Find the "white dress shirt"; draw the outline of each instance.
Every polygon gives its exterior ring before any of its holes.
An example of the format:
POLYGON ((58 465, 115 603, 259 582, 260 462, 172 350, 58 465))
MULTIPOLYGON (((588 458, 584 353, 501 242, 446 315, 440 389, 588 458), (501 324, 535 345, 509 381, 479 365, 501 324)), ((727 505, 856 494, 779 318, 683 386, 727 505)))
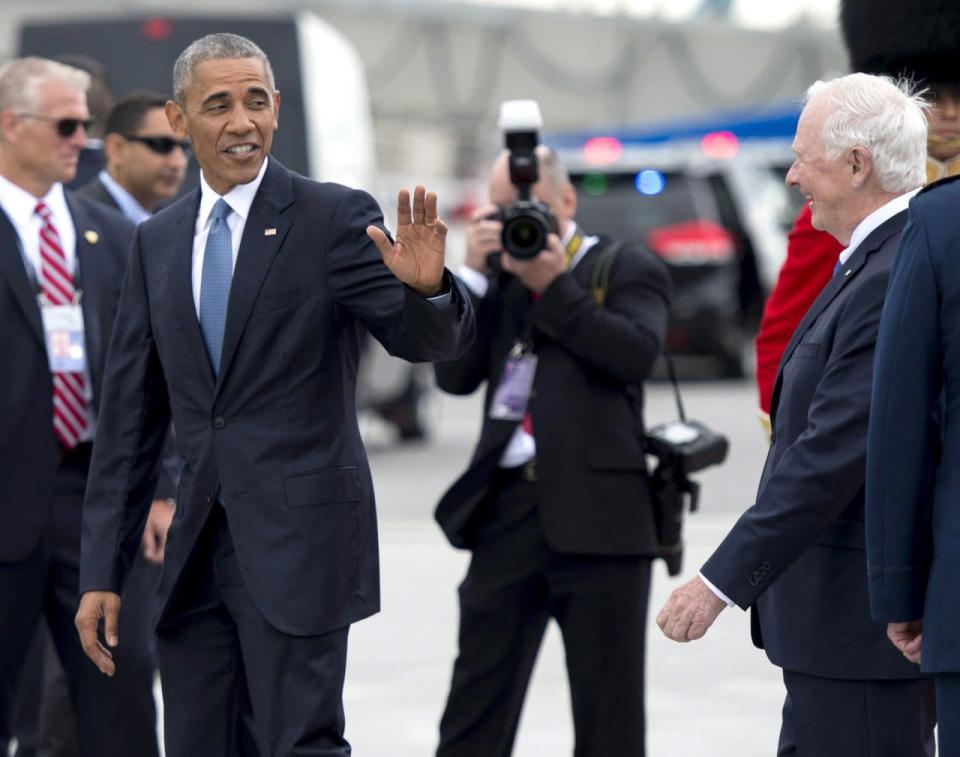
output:
POLYGON ((66 260, 68 273, 74 277, 76 272, 76 232, 72 217, 68 208, 63 188, 60 183, 55 183, 43 198, 38 198, 0 175, 0 206, 17 232, 21 242, 22 254, 29 267, 28 273, 35 283, 41 281, 41 260, 39 248, 39 238, 42 222, 39 215, 34 212, 37 205, 40 201, 44 202, 51 211, 51 219, 58 232, 66 260))
MULTIPOLYGON (((521 423, 515 430, 499 462, 500 468, 513 468, 521 466, 536 457, 536 445, 534 437, 527 433, 521 423)), ((456 273, 462 282, 476 295, 481 298, 487 295, 489 283, 485 275, 467 266, 461 266, 456 273)), ((573 270, 588 252, 598 241, 597 236, 584 236, 579 248, 569 265, 568 270, 573 270)), ((575 234, 577 227, 574 221, 570 221, 561 242, 565 248, 575 234)))
POLYGON ((196 221, 193 248, 192 273, 193 298, 198 319, 200 311, 200 298, 204 253, 213 208, 217 201, 222 197, 232 210, 226 220, 231 233, 232 249, 232 270, 234 272, 245 225, 254 199, 265 174, 269 157, 263 163, 257 176, 249 183, 236 186, 225 195, 221 196, 210 187, 201 170, 200 181, 201 198, 196 221))
POLYGON ((859 223, 852 233, 849 245, 840 253, 839 260, 841 265, 845 265, 865 239, 885 222, 902 211, 907 209, 910 201, 923 187, 919 187, 891 200, 870 214, 859 223))
MULTIPOLYGON (((867 237, 889 219, 908 208, 910 200, 919 192, 921 188, 917 188, 893 199, 871 213, 860 222, 853 231, 849 245, 840 253, 839 260, 841 266, 845 265, 867 237)), ((700 571, 699 576, 704 583, 715 595, 729 606, 735 605, 720 589, 713 584, 700 571)))
MULTIPOLYGON (((0 208, 6 215, 18 234, 22 257, 32 284, 39 290, 39 283, 42 279, 42 264, 39 247, 39 236, 43 222, 35 210, 40 200, 51 210, 51 220, 59 235, 69 274, 74 280, 77 291, 82 293, 82 281, 77 281, 76 232, 72 216, 67 205, 63 188, 60 183, 55 183, 41 199, 0 175, 0 208)), ((95 433, 96 419, 91 401, 93 396, 89 370, 85 355, 83 370, 84 378, 84 399, 87 403, 88 423, 86 429, 78 438, 79 443, 91 441, 95 433)))

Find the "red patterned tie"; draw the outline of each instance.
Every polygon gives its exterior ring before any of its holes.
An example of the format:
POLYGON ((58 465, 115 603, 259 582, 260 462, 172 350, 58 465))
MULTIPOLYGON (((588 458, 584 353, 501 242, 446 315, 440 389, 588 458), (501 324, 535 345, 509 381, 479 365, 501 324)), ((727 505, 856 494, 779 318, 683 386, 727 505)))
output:
MULTIPOLYGON (((53 223, 51 210, 41 200, 34 210, 41 219, 42 224, 39 237, 39 248, 41 260, 41 280, 42 294, 50 305, 68 305, 74 303, 75 290, 57 229, 53 223)), ((89 421, 85 393, 85 376, 81 373, 53 373, 53 424, 55 434, 67 450, 73 449, 88 426, 89 421)))

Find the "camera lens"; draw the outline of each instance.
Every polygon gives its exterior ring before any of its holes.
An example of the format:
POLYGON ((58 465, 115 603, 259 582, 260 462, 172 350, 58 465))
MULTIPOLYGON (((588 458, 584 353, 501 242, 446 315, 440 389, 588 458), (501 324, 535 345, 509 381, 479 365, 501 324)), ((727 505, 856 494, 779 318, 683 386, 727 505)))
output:
POLYGON ((524 259, 535 258, 546 245, 546 236, 547 230, 541 220, 524 214, 508 221, 504 226, 503 231, 504 248, 512 257, 524 259))

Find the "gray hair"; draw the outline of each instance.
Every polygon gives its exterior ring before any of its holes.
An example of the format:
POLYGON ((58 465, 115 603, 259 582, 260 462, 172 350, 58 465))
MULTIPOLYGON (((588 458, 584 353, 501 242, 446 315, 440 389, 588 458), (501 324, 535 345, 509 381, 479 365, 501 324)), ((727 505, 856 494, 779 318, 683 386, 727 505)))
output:
POLYGON ((173 72, 173 89, 174 99, 181 105, 185 104, 186 93, 192 82, 193 73, 197 65, 206 61, 254 58, 262 62, 271 92, 276 89, 274 75, 269 60, 260 47, 247 38, 229 33, 213 33, 205 36, 191 43, 180 55, 175 62, 173 72))
POLYGON ((40 87, 51 79, 60 81, 82 93, 86 93, 91 81, 90 75, 74 67, 41 57, 26 57, 10 61, 0 69, 0 110, 35 111, 40 107, 40 87))
POLYGON ((855 73, 826 82, 817 80, 807 91, 807 102, 821 96, 829 98, 830 110, 824 121, 822 139, 828 160, 836 160, 847 150, 860 146, 869 152, 883 191, 901 193, 923 185, 926 181, 927 129, 926 114, 931 107, 909 81, 861 73, 855 73))

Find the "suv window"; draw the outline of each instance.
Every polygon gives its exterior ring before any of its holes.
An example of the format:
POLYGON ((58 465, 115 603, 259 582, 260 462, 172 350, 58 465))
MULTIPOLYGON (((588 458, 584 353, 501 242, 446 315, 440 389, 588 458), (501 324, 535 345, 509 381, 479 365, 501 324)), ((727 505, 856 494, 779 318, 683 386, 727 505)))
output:
POLYGON ((708 185, 702 178, 685 174, 651 171, 638 173, 588 173, 571 175, 571 179, 577 190, 578 200, 577 219, 589 233, 605 233, 619 240, 646 242, 651 231, 697 220, 720 221, 719 214, 708 185))

